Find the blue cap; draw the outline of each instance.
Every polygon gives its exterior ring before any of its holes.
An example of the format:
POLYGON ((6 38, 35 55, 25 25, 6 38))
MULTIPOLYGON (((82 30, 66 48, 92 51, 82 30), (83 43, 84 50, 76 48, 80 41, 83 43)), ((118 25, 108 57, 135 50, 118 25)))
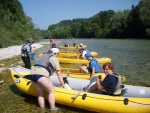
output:
POLYGON ((93 57, 90 53, 88 53, 86 54, 85 55, 86 58, 93 57))

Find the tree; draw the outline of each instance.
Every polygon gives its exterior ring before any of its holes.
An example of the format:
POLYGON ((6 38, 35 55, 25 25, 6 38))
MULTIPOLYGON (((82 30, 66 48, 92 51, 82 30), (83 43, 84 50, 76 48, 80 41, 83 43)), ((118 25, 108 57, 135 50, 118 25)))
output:
POLYGON ((141 22, 142 20, 142 24, 144 28, 145 32, 145 36, 146 38, 150 38, 150 10, 149 12, 150 8, 150 0, 142 0, 141 5, 141 9, 140 7, 139 13, 140 17, 139 15, 141 22))

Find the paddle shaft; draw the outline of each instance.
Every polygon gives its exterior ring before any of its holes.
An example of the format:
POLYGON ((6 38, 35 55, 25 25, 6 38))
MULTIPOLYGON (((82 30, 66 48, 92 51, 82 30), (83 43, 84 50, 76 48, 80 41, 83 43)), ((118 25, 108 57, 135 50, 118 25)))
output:
POLYGON ((91 82, 84 88, 80 91, 73 97, 70 98, 75 100, 77 97, 78 97, 81 92, 86 91, 93 81, 89 81, 91 82))

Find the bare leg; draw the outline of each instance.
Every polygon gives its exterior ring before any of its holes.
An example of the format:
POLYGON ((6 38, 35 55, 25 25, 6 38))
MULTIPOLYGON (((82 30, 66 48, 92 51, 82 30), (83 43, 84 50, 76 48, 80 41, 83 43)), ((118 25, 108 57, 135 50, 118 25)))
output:
POLYGON ((81 72, 83 73, 87 73, 88 75, 88 71, 87 66, 84 66, 84 65, 80 67, 81 72))
POLYGON ((48 101, 52 110, 53 109, 55 108, 55 102, 54 89, 53 85, 51 81, 51 80, 46 77, 43 77, 39 79, 38 82, 40 86, 44 88, 44 91, 45 89, 48 93, 48 101))
POLYGON ((44 89, 42 89, 42 87, 37 83, 33 82, 33 84, 36 88, 38 92, 38 101, 40 108, 44 109, 45 108, 45 104, 44 93, 44 89))
POLYGON ((94 85, 89 88, 86 92, 91 92, 97 89, 97 84, 95 83, 94 85))

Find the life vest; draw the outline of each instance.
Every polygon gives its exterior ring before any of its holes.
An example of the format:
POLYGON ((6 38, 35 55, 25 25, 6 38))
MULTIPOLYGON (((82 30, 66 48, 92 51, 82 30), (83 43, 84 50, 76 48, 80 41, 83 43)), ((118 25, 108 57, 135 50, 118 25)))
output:
POLYGON ((121 90, 122 88, 122 83, 121 79, 118 75, 114 73, 113 76, 117 77, 118 81, 115 89, 115 92, 121 90))
POLYGON ((88 53, 85 54, 92 54, 87 50, 84 50, 88 53))
POLYGON ((77 45, 76 41, 74 44, 73 42, 73 46, 76 47, 77 45))
MULTIPOLYGON (((101 69, 100 64, 97 60, 93 58, 91 61, 94 61, 96 62, 95 70, 96 74, 98 72, 100 72, 100 67, 101 69)), ((89 68, 89 72, 92 73, 92 69, 90 68, 89 68)), ((90 66, 90 63, 92 62, 89 62, 89 66, 90 66)))
POLYGON ((68 43, 65 43, 64 47, 65 45, 65 47, 69 47, 68 43))
POLYGON ((121 78, 115 73, 111 74, 111 75, 116 77, 118 81, 116 87, 115 86, 115 91, 113 92, 111 92, 103 90, 102 93, 108 95, 112 95, 116 96, 121 94, 121 91, 124 86, 122 84, 121 78))
POLYGON ((52 44, 56 44, 56 42, 53 38, 52 40, 52 44))
POLYGON ((49 58, 53 56, 53 54, 43 54, 37 61, 34 65, 35 66, 40 66, 44 68, 48 71, 50 76, 51 76, 54 70, 54 68, 50 62, 49 63, 49 58))
POLYGON ((22 54, 22 56, 28 57, 27 56, 30 56, 29 53, 28 53, 27 48, 25 46, 27 46, 28 45, 30 47, 30 53, 32 49, 32 46, 27 44, 24 44, 21 49, 21 54, 22 54), (25 47, 25 48, 24 47, 25 47))

